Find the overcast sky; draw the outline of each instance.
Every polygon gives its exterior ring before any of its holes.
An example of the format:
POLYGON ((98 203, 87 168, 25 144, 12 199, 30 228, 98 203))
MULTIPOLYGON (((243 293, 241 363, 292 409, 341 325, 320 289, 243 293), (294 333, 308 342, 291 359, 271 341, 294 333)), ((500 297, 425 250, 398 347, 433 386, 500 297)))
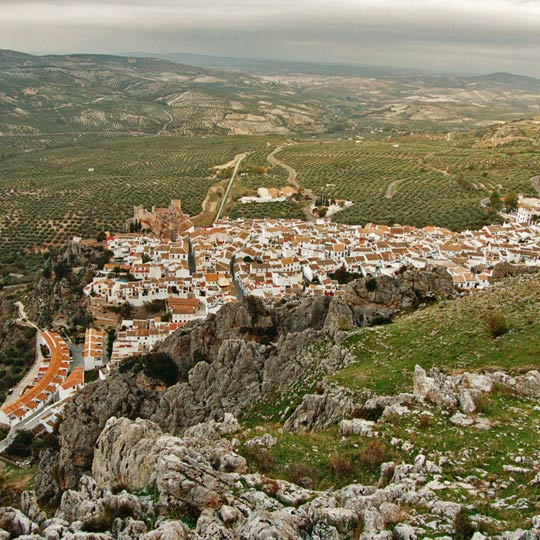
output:
POLYGON ((92 52, 113 53, 140 51, 159 53, 186 52, 230 56, 351 63, 425 68, 438 70, 485 73, 503 70, 540 77, 540 0, 87 0, 0 0, 0 47, 36 53, 92 52))

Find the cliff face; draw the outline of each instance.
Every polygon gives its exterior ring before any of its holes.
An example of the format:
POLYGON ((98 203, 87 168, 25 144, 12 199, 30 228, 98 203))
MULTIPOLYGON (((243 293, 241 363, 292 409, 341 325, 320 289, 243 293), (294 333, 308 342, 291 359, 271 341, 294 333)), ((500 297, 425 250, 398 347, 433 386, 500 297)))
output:
POLYGON ((102 267, 109 259, 104 250, 98 247, 87 247, 74 242, 49 260, 44 268, 43 275, 36 284, 32 292, 24 302, 30 319, 42 327, 59 326, 65 326, 71 328, 86 324, 91 318, 85 307, 83 287, 90 282, 97 269, 102 267))
POLYGON ((55 456, 48 455, 42 462, 36 485, 39 497, 57 497, 62 490, 75 487, 83 473, 90 470, 96 441, 111 416, 150 419, 166 432, 176 435, 182 435, 186 428, 211 419, 220 419, 227 412, 240 416, 265 397, 288 394, 300 384, 305 389, 318 383, 325 374, 348 363, 348 352, 335 343, 352 328, 371 324, 378 317, 388 318, 401 310, 414 307, 433 297, 454 295, 451 277, 446 271, 438 269, 428 272, 407 271, 396 278, 382 277, 376 280, 360 280, 351 284, 341 298, 315 297, 296 298, 268 304, 251 296, 238 303, 224 306, 218 313, 178 331, 159 346, 158 351, 169 355, 179 367, 179 382, 165 390, 142 374, 117 373, 105 381, 90 385, 74 399, 65 412, 65 419, 60 428, 60 453, 55 456))

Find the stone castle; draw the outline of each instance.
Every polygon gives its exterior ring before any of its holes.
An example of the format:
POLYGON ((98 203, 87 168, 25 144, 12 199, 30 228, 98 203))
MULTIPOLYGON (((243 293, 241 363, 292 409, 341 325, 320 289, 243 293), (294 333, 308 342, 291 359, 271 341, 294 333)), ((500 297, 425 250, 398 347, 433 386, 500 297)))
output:
POLYGON ((134 207, 134 214, 133 219, 128 223, 136 223, 141 230, 149 231, 155 235, 165 240, 175 241, 180 235, 193 231, 194 227, 189 215, 183 213, 181 200, 177 199, 173 199, 170 203, 168 208, 163 208, 152 206, 150 211, 146 210, 142 205, 134 207))

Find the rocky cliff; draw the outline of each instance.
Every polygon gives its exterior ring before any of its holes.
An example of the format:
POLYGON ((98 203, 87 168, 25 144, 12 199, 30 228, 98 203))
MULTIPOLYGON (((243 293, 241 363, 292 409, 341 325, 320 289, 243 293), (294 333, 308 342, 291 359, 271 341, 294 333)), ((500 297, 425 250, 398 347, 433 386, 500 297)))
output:
POLYGON ((207 420, 222 418, 225 412, 240 415, 251 409, 253 405, 266 397, 287 394, 300 385, 304 391, 315 385, 327 373, 345 365, 348 360, 348 352, 334 342, 355 327, 368 325, 379 317, 389 317, 403 309, 415 307, 437 296, 451 296, 455 294, 449 274, 445 270, 438 269, 427 272, 406 271, 397 278, 384 276, 374 280, 359 280, 351 284, 343 297, 316 297, 293 298, 276 303, 249 297, 238 303, 226 305, 216 314, 179 330, 160 345, 158 351, 169 355, 179 368, 179 382, 165 390, 157 383, 140 374, 117 373, 105 381, 90 385, 74 399, 65 412, 65 420, 60 427, 60 452, 57 456, 47 455, 41 464, 35 487, 39 497, 56 499, 63 489, 76 487, 80 476, 90 468, 95 443, 107 420, 113 416, 151 419, 169 433, 182 434, 185 428, 207 420))

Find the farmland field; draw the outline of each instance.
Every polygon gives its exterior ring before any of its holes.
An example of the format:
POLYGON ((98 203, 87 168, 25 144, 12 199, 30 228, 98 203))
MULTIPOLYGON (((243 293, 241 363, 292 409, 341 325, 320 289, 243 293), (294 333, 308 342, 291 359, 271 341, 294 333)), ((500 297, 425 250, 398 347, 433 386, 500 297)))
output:
POLYGON ((214 137, 193 139, 177 137, 145 138, 140 137, 87 142, 83 145, 45 150, 35 150, 12 154, 13 147, 4 159, 0 159, 0 259, 7 260, 27 249, 45 247, 66 243, 75 235, 86 237, 93 236, 101 230, 121 230, 127 217, 131 216, 134 205, 167 205, 172 198, 181 198, 186 212, 195 215, 201 210, 201 203, 211 185, 217 181, 211 177, 211 166, 225 163, 241 152, 262 150, 272 138, 244 137, 214 137))
POLYGON ((473 133, 459 134, 454 137, 440 136, 415 136, 387 141, 360 141, 303 142, 288 147, 279 154, 279 158, 297 170, 299 183, 317 194, 325 192, 336 198, 344 198, 352 201, 354 206, 336 215, 334 220, 346 223, 365 223, 369 221, 386 224, 398 223, 419 226, 434 224, 457 230, 482 226, 487 219, 479 203, 494 190, 504 194, 511 191, 534 195, 529 178, 540 173, 540 151, 538 130, 525 137, 513 139, 503 146, 482 144, 485 139, 476 137, 473 133))
MULTIPOLYGON (((267 162, 268 153, 288 140, 281 136, 137 137, 81 138, 49 138, 0 138, 0 261, 9 262, 24 253, 67 243, 74 236, 92 237, 101 230, 121 230, 134 205, 167 205, 172 198, 181 198, 186 212, 196 216, 211 186, 228 178, 228 169, 222 170, 218 178, 214 178, 213 166, 226 164, 238 154, 247 152, 231 193, 227 210, 229 217, 303 217, 302 203, 234 204, 242 195, 255 193, 258 187, 284 187, 288 172, 267 162)), ((354 142, 332 139, 313 139, 286 146, 278 155, 279 159, 296 169, 300 185, 318 195, 323 192, 332 197, 350 199, 355 205, 333 216, 334 220, 346 223, 398 223, 419 226, 434 224, 458 230, 482 226, 489 219, 479 203, 497 189, 502 195, 510 191, 534 194, 529 178, 540 173, 540 124, 521 121, 498 128, 445 135, 421 135, 354 142)))

